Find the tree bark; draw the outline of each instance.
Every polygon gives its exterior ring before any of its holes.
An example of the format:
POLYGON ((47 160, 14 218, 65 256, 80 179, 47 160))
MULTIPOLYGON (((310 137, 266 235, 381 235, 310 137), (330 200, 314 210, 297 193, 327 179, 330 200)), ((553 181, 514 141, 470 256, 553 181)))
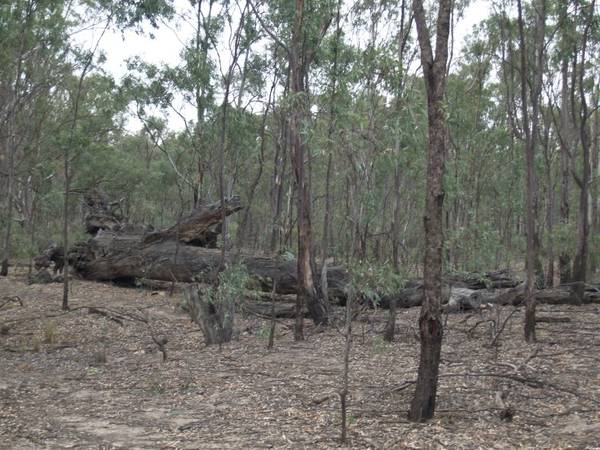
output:
POLYGON ((14 139, 9 138, 12 132, 9 124, 9 130, 7 138, 5 140, 6 146, 6 150, 8 154, 8 158, 7 203, 7 208, 5 217, 6 225, 3 242, 3 255, 0 267, 0 276, 8 276, 8 271, 11 246, 11 236, 13 216, 14 190, 14 156, 15 152, 14 143, 14 139))
POLYGON ((426 208, 424 220, 425 236, 424 281, 424 299, 419 320, 421 347, 419 368, 415 392, 408 415, 409 420, 416 422, 426 421, 434 417, 443 331, 441 319, 443 225, 442 221, 444 193, 443 184, 443 176, 447 151, 447 133, 444 107, 448 54, 448 42, 452 4, 451 0, 440 0, 436 28, 436 51, 434 57, 422 0, 414 0, 413 4, 428 102, 428 127, 429 133, 427 179, 426 208))
POLYGON ((296 0, 291 48, 289 50, 289 57, 291 81, 290 88, 294 102, 289 119, 289 129, 296 186, 298 245, 298 290, 297 309, 298 317, 295 328, 294 336, 296 340, 303 340, 302 307, 306 305, 315 324, 323 325, 328 323, 328 306, 318 295, 314 282, 312 249, 313 245, 311 218, 311 203, 310 184, 305 175, 306 140, 302 133, 302 127, 306 125, 308 115, 306 75, 310 60, 304 42, 304 23, 305 19, 304 0, 296 0))
POLYGON ((526 312, 524 323, 524 334, 527 342, 532 343, 536 341, 535 326, 535 301, 536 269, 540 266, 538 260, 537 216, 537 183, 535 169, 535 154, 537 145, 539 114, 539 99, 542 87, 545 16, 545 0, 540 0, 536 8, 536 27, 535 52, 536 56, 535 79, 529 100, 527 94, 529 67, 524 27, 524 20, 521 0, 517 1, 520 48, 521 104, 523 129, 525 140, 526 177, 525 183, 527 238, 526 266, 527 278, 526 312), (530 116, 529 107, 530 102, 532 111, 530 116))
MULTIPOLYGON (((570 152, 569 145, 571 141, 571 126, 569 100, 569 85, 568 58, 564 56, 561 63, 561 99, 559 137, 560 149, 561 156, 560 163, 561 181, 560 204, 560 218, 562 226, 565 227, 569 225, 570 205, 569 195, 570 183, 570 152)), ((571 260, 570 256, 566 251, 562 251, 559 256, 559 274, 561 283, 566 283, 571 281, 571 260)))

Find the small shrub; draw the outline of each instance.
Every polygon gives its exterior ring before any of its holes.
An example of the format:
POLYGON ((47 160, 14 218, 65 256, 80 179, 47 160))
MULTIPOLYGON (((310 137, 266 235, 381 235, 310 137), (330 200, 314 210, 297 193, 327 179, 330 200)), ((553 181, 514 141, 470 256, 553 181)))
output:
POLYGON ((44 337, 43 342, 47 344, 55 344, 57 341, 57 327, 55 322, 47 322, 44 324, 43 331, 43 335, 44 337))
POLYGON ((270 334, 270 328, 271 328, 269 324, 263 324, 259 330, 257 331, 256 335, 259 339, 266 340, 269 338, 270 334))
POLYGON ((382 354, 387 352, 391 350, 392 349, 392 345, 384 339, 382 335, 378 335, 373 337, 371 345, 372 345, 372 349, 375 354, 382 354))
POLYGON ((197 286, 192 286, 186 290, 188 305, 191 317, 202 329, 206 345, 228 343, 234 335, 233 331, 235 316, 236 303, 243 295, 248 279, 248 273, 243 265, 232 265, 219 274, 217 285, 208 287, 202 290, 197 286))

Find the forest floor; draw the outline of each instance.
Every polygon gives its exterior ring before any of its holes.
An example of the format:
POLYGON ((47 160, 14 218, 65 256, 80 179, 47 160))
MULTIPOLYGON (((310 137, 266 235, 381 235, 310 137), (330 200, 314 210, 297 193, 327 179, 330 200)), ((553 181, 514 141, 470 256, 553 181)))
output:
MULTIPOLYGON (((239 318, 239 339, 222 347, 206 347, 198 328, 177 307, 180 295, 75 280, 72 284, 71 312, 60 311, 62 285, 26 285, 21 277, 0 278, 0 449, 43 448, 215 448, 339 448, 340 411, 338 394, 341 379, 343 336, 336 328, 317 330, 306 322, 306 341, 293 342, 292 321, 278 322, 275 349, 267 351, 268 322, 256 317, 239 318), (168 337, 168 358, 164 363, 151 335, 168 337), (92 306, 109 316, 89 312, 92 306), (23 302, 8 301, 15 295, 23 302)), ((427 424, 413 424, 405 419, 417 372, 419 344, 415 334, 419 308, 399 311, 396 343, 387 344, 379 337, 386 318, 386 311, 369 311, 354 323, 354 340, 350 365, 349 448, 569 448, 600 447, 600 307, 596 305, 575 306, 539 306, 538 315, 570 318, 570 322, 538 323, 538 345, 525 345, 522 338, 522 310, 512 314, 495 347, 490 347, 490 322, 475 324, 487 319, 504 321, 514 309, 447 316, 436 417, 427 424), (515 415, 510 422, 500 419, 501 405, 496 398, 503 392, 515 415)))

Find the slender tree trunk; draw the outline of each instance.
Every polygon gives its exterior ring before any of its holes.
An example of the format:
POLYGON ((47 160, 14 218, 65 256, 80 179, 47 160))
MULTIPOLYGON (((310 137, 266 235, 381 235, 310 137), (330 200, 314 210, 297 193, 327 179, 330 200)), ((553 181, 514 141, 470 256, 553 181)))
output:
POLYGON ((274 94, 278 77, 277 70, 270 90, 265 110, 263 114, 260 131, 260 148, 258 161, 259 165, 257 173, 251 185, 247 203, 242 219, 240 223, 237 235, 237 247, 241 247, 248 234, 247 231, 251 210, 256 192, 264 170, 264 158, 266 143, 266 138, 267 121, 271 108, 271 104, 275 103, 274 94))
POLYGON ((546 191, 546 228, 548 235, 548 245, 547 250, 548 262, 545 285, 548 287, 554 287, 554 273, 555 262, 553 238, 554 216, 555 190, 552 178, 552 159, 550 147, 550 121, 545 119, 544 141, 543 145, 545 165, 546 191))
POLYGON ((304 7, 304 0, 295 0, 295 15, 292 36, 292 44, 289 54, 290 58, 291 90, 295 103, 290 114, 289 123, 289 129, 292 148, 297 197, 298 263, 298 279, 299 285, 296 308, 297 319, 294 336, 296 340, 303 340, 302 310, 305 303, 315 324, 328 324, 328 310, 327 306, 318 295, 314 283, 312 252, 311 202, 310 185, 305 174, 306 143, 301 131, 308 117, 307 88, 305 84, 307 65, 308 64, 306 50, 303 45, 304 7))
POLYGON ((591 1, 590 9, 585 30, 583 34, 583 38, 581 54, 581 60, 579 64, 578 83, 579 90, 580 112, 579 131, 582 150, 582 176, 578 183, 580 188, 579 209, 579 240, 576 254, 573 265, 573 280, 580 282, 579 295, 583 299, 584 285, 587 279, 589 251, 589 234, 590 230, 589 215, 589 200, 591 173, 591 142, 589 134, 588 121, 588 108, 584 81, 584 77, 586 69, 586 56, 588 36, 595 10, 595 1, 591 1))
POLYGON ((8 154, 8 165, 7 169, 8 173, 7 188, 7 208, 5 217, 6 223, 5 232, 3 242, 3 255, 0 268, 0 276, 8 276, 8 270, 11 247, 11 236, 13 216, 14 190, 14 164, 15 154, 14 139, 11 138, 13 130, 11 126, 9 125, 8 135, 5 141, 6 143, 6 150, 8 154))
POLYGON ((535 154, 538 134, 539 110, 539 100, 543 71, 544 34, 545 20, 545 0, 540 0, 536 8, 537 13, 536 22, 536 38, 535 47, 536 55, 535 80, 531 95, 531 117, 528 109, 529 101, 527 93, 529 68, 527 57, 523 15, 521 0, 517 1, 520 44, 521 102, 523 128, 525 139, 526 178, 525 192, 526 202, 527 242, 526 267, 527 274, 526 289, 524 333, 527 342, 532 343, 536 341, 535 324, 535 306, 536 270, 539 266, 538 255, 538 243, 536 218, 537 208, 537 184, 535 170, 535 154))
MULTIPOLYGON (((570 187, 570 152, 569 145, 571 141, 571 128, 569 100, 569 86, 568 59, 564 55, 561 65, 561 74, 562 80, 559 136, 560 146, 560 164, 561 180, 560 203, 560 220, 563 227, 567 227, 569 223, 570 209, 569 193, 570 187)), ((560 283, 567 283, 571 281, 571 260, 570 256, 566 251, 562 251, 559 256, 559 267, 560 283)))
POLYGON ((8 269, 11 250, 11 239, 13 216, 15 181, 15 162, 17 146, 15 133, 16 121, 16 112, 19 102, 19 98, 21 94, 21 86, 27 30, 33 17, 35 10, 33 2, 29 1, 25 7, 26 10, 20 37, 20 44, 18 53, 16 69, 14 74, 14 87, 7 97, 10 105, 6 122, 7 126, 5 144, 8 157, 8 168, 6 224, 5 233, 3 241, 3 255, 0 264, 0 276, 8 276, 8 269))
POLYGON ((323 264, 329 254, 330 248, 332 211, 331 198, 331 180, 333 167, 334 136, 336 124, 337 110, 336 104, 337 94, 338 60, 338 52, 339 42, 341 35, 340 18, 341 0, 338 0, 336 12, 336 31, 335 35, 331 88, 331 92, 329 106, 328 149, 325 195, 325 210, 323 224, 323 232, 321 250, 321 259, 323 264))
POLYGON ((93 62, 93 59, 98 47, 112 20, 112 12, 106 22, 106 24, 94 47, 88 56, 82 69, 78 82, 73 104, 73 114, 70 125, 69 138, 63 150, 63 156, 64 174, 65 178, 64 185, 65 190, 64 194, 63 217, 63 249, 65 257, 63 272, 63 286, 62 309, 69 310, 69 305, 68 301, 69 295, 69 264, 67 256, 69 252, 69 214, 71 179, 71 156, 70 151, 75 141, 75 134, 78 121, 80 103, 83 90, 84 80, 93 62))
POLYGON ((447 152, 447 134, 444 104, 448 55, 448 42, 452 4, 452 0, 440 0, 436 27, 435 56, 434 56, 422 0, 414 0, 413 4, 428 102, 428 128, 429 132, 426 205, 424 221, 425 237, 424 274, 424 298, 419 320, 421 347, 419 368, 415 392, 408 415, 409 420, 417 422, 425 421, 434 417, 443 331, 441 316, 442 284, 443 213, 444 190, 443 185, 443 177, 447 152))
MULTIPOLYGON (((225 155, 228 150, 228 130, 229 124, 228 120, 230 91, 235 67, 239 58, 240 45, 245 22, 246 6, 242 12, 235 35, 233 53, 231 56, 232 60, 226 73, 224 79, 224 94, 221 109, 221 119, 219 143, 219 175, 218 179, 219 187, 219 193, 221 205, 225 205, 225 199, 226 195, 225 188, 225 155)), ((221 269, 224 270, 226 265, 226 255, 229 248, 229 239, 228 220, 226 212, 226 208, 222 208, 222 235, 221 258, 221 269)))
MULTIPOLYGON (((392 259, 394 267, 397 273, 400 273, 401 258, 400 257, 400 246, 401 240, 400 236, 401 216, 401 188, 402 172, 400 164, 401 148, 402 144, 401 139, 401 134, 400 117, 402 106, 402 100, 404 85, 404 61, 405 51, 409 36, 412 23, 412 14, 406 22, 406 17, 407 9, 406 0, 402 0, 400 14, 400 28, 398 38, 398 48, 399 70, 395 96, 396 131, 395 136, 395 151, 396 163, 394 173, 394 207, 392 227, 392 259)), ((393 331, 391 338, 393 341, 393 331)))
MULTIPOLYGON (((593 115, 592 142, 591 150, 592 152, 592 178, 597 181, 591 185, 591 201, 592 235, 596 235, 600 234, 600 192, 598 179, 600 179, 600 115, 598 111, 599 103, 598 92, 594 96, 594 103, 593 107, 595 111, 593 115)), ((596 254, 590 261, 590 274, 594 275, 600 263, 600 260, 596 254)))

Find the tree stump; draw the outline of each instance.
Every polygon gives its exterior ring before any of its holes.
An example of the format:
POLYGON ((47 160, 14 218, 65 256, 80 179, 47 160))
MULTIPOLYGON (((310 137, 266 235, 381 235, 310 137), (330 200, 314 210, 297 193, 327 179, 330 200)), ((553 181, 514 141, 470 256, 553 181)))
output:
POLYGON ((228 296, 221 298, 215 295, 211 295, 210 291, 203 291, 197 284, 193 284, 185 288, 184 292, 191 318, 202 330, 206 345, 222 344, 231 341, 233 333, 234 320, 235 316, 235 298, 228 296))

